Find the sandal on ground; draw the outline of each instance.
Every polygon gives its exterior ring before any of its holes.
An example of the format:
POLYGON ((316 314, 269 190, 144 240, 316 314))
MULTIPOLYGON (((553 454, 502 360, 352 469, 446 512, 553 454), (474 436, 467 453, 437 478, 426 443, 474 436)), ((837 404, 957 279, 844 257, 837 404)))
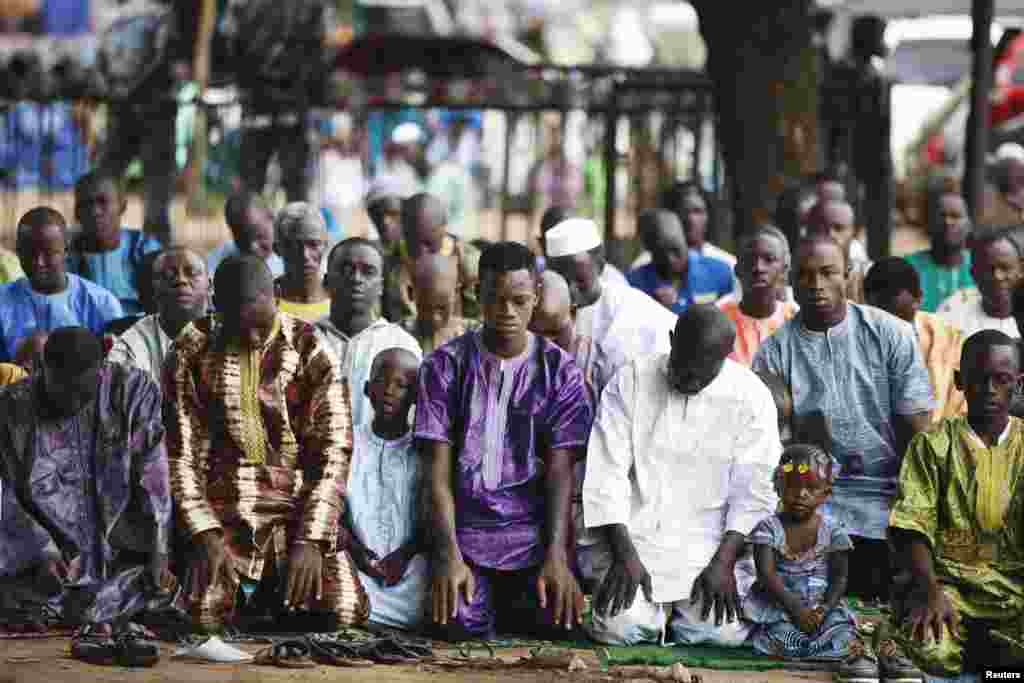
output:
POLYGON ((255 664, 291 669, 304 669, 316 667, 316 663, 310 659, 311 647, 308 643, 302 640, 291 639, 279 641, 257 653, 254 660, 255 664))
POLYGON ((342 667, 366 667, 373 666, 375 662, 362 656, 359 650, 350 643, 327 639, 309 637, 308 641, 312 658, 318 663, 342 667))

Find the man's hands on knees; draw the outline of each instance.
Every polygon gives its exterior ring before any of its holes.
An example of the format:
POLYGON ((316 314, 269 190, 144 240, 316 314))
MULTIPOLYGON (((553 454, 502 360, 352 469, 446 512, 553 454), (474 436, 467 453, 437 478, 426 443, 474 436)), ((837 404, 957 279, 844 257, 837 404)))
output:
POLYGON ((943 626, 947 627, 952 635, 958 632, 959 615, 941 587, 936 581, 926 587, 912 590, 908 598, 906 623, 909 628, 911 637, 919 642, 925 643, 933 637, 937 643, 943 636, 943 626))
POLYGON ((607 537, 612 550, 613 562, 597 590, 595 597, 594 608, 599 615, 614 617, 633 606, 638 589, 642 589, 647 602, 653 602, 653 589, 650 575, 640 559, 625 525, 617 524, 605 528, 607 537))
POLYGON ((294 609, 322 598, 323 556, 323 550, 319 544, 311 542, 294 543, 289 555, 288 564, 287 584, 284 595, 284 607, 294 609))
POLYGON ((733 564, 713 560, 695 580, 690 598, 691 606, 701 605, 701 620, 708 621, 713 608, 716 626, 721 626, 723 621, 734 622, 740 615, 738 590, 736 584, 733 564))
POLYGON ((696 579, 691 592, 690 600, 691 606, 701 605, 701 620, 708 621, 713 608, 715 615, 715 626, 721 626, 724 621, 732 623, 741 617, 740 602, 734 571, 736 561, 743 549, 745 542, 745 536, 735 531, 727 531, 715 554, 707 566, 696 579))
POLYGON ((457 615, 459 597, 462 596, 468 606, 471 602, 476 588, 473 575, 467 564, 459 557, 452 557, 440 563, 434 575, 432 589, 432 616, 435 623, 445 625, 457 615))
POLYGON ((911 637, 919 642, 926 643, 933 635, 936 642, 943 638, 943 625, 949 628, 951 634, 955 634, 959 626, 959 615, 943 590, 935 574, 932 550, 929 540, 919 532, 898 528, 891 528, 890 533, 901 560, 910 571, 913 583, 906 600, 905 610, 905 623, 909 628, 911 637))
POLYGON ((578 583, 569 568, 564 556, 548 556, 535 583, 541 609, 548 609, 549 603, 553 611, 555 626, 564 625, 566 629, 570 629, 575 625, 582 622, 584 599, 578 583))

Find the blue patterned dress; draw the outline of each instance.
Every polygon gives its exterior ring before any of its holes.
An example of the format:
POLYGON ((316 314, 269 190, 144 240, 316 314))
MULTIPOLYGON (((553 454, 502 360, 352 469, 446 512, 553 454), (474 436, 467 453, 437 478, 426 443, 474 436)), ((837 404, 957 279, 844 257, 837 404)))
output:
MULTIPOLYGON (((828 612, 819 628, 812 634, 803 633, 784 608, 757 583, 742 604, 746 619, 756 624, 751 636, 751 643, 757 651, 770 655, 791 658, 815 658, 838 659, 846 655, 848 643, 855 637, 855 623, 853 614, 844 601, 828 612)), ((803 554, 794 554, 788 550, 783 523, 777 514, 760 521, 747 538, 752 545, 770 545, 775 551, 777 573, 781 578, 786 590, 799 597, 803 605, 813 607, 823 602, 829 583, 829 553, 852 550, 852 544, 844 528, 827 516, 821 519, 816 544, 803 554)))

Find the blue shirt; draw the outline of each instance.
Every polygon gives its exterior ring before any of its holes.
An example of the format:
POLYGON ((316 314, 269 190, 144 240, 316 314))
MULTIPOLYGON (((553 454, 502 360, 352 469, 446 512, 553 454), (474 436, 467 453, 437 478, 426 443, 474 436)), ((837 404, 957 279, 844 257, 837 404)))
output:
POLYGON ((51 295, 40 294, 32 290, 29 280, 25 277, 0 286, 0 332, 2 339, 0 358, 5 361, 13 360, 17 345, 21 340, 37 331, 48 332, 61 327, 74 326, 84 326, 97 335, 102 334, 108 323, 125 315, 121 305, 114 295, 100 286, 72 274, 67 274, 67 288, 62 292, 51 295))
POLYGON ((80 246, 80 238, 73 239, 68 251, 67 262, 67 272, 76 274, 99 285, 117 297, 126 315, 136 315, 144 312, 138 296, 137 277, 142 268, 145 254, 161 249, 161 244, 157 239, 138 230, 122 228, 120 244, 114 251, 99 253, 91 253, 83 251, 80 246))
MULTIPOLYGON (((679 285, 677 301, 669 308, 675 313, 681 314, 693 303, 701 304, 713 303, 720 298, 733 292, 733 274, 728 264, 717 259, 704 257, 694 250, 688 250, 688 266, 686 280, 679 285)), ((666 286, 672 286, 671 282, 660 279, 652 262, 631 270, 626 276, 629 284, 653 297, 656 290, 666 286)))
POLYGON ((828 507, 852 535, 884 540, 903 453, 898 450, 895 418, 929 412, 935 404, 928 375, 912 325, 876 308, 848 303, 845 320, 823 333, 806 329, 800 313, 763 341, 752 362, 753 371, 770 371, 784 378, 791 392, 795 417, 821 410, 829 419, 832 454, 842 466, 828 507))

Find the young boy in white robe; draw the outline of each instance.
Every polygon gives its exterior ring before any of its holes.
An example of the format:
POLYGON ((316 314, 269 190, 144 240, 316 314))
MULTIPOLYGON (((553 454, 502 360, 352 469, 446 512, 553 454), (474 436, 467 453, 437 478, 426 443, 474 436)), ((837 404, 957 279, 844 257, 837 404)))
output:
POLYGON ((353 453, 346 495, 346 517, 338 548, 348 549, 359 571, 359 578, 369 598, 370 606, 369 623, 390 628, 413 629, 419 626, 425 613, 424 604, 430 584, 425 530, 421 522, 421 495, 424 470, 419 453, 415 449, 410 428, 409 413, 415 399, 419 361, 409 350, 389 347, 373 358, 369 379, 363 388, 374 410, 374 419, 355 427, 353 453))

